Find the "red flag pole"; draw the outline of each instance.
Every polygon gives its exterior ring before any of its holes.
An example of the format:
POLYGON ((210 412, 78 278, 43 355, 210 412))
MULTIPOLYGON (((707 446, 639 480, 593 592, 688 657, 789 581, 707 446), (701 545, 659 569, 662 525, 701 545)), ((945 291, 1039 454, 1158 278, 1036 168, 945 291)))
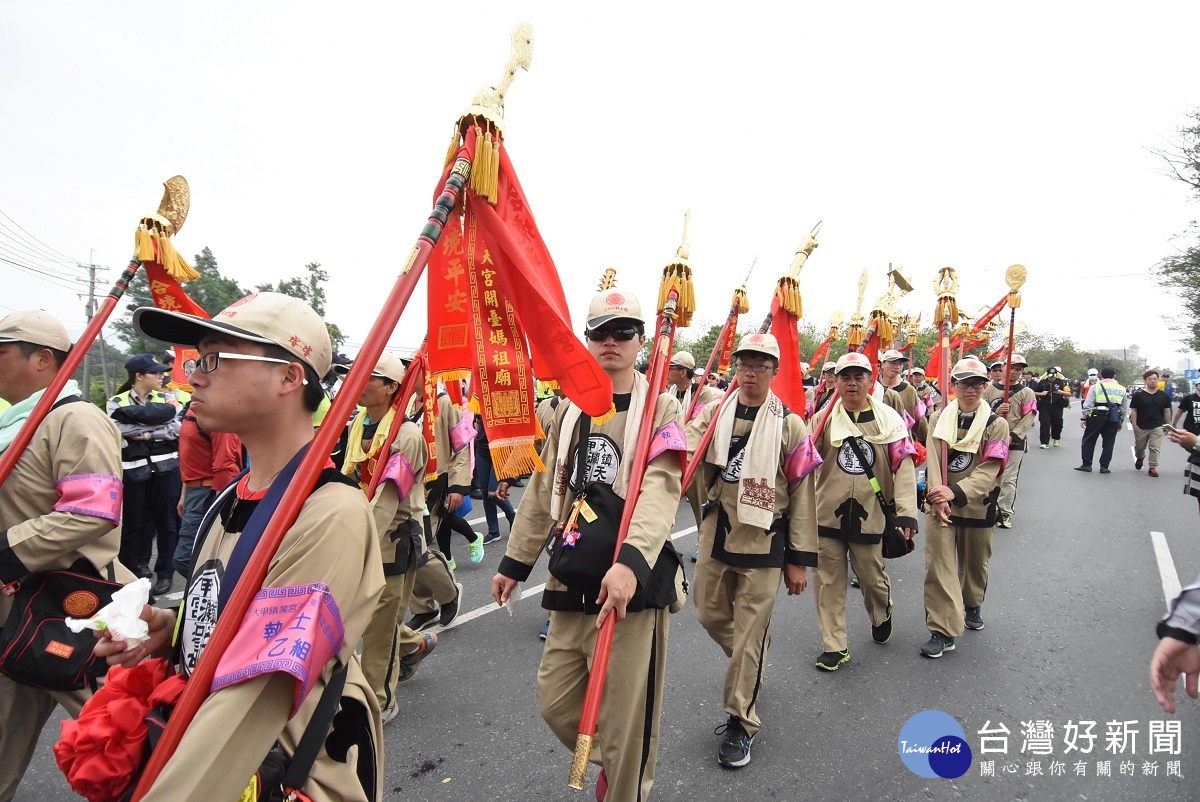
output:
MULTIPOLYGON (((735 291, 728 316, 719 333, 713 350, 705 367, 702 382, 706 380, 720 351, 724 348, 724 344, 730 333, 730 330, 736 326, 744 301, 744 295, 735 291)), ((691 420, 698 398, 699 393, 693 393, 683 419, 685 423, 691 420)))
POLYGON ((181 697, 139 781, 132 800, 139 802, 150 789, 178 746, 186 729, 207 697, 219 661, 233 639, 251 602, 261 588, 271 561, 283 537, 294 522, 365 385, 419 280, 421 274, 470 176, 475 147, 475 129, 468 126, 464 141, 453 164, 447 167, 442 191, 338 394, 309 447, 218 620, 181 697))
POLYGON ((368 500, 373 499, 381 480, 394 441, 403 422, 403 417, 411 399, 424 381, 424 367, 422 359, 427 351, 427 341, 423 340, 413 357, 396 397, 395 406, 396 411, 392 424, 378 453, 383 459, 377 459, 377 466, 371 477, 365 492, 368 500))
MULTIPOLYGON (((653 347, 650 368, 648 372, 649 387, 638 434, 628 486, 613 559, 614 563, 627 536, 645 471, 654 425, 658 396, 665 388, 667 368, 674 336, 679 290, 672 287, 660 316, 660 327, 653 347)), ((617 617, 610 613, 598 633, 567 786, 577 790, 583 790, 589 760, 597 725, 617 617)))

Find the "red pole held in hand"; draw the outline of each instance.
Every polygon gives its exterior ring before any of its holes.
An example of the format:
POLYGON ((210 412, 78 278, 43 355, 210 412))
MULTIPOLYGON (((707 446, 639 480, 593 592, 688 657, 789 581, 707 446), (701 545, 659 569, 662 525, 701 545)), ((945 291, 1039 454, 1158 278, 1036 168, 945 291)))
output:
POLYGON ((298 516, 325 463, 419 280, 430 255, 469 178, 475 145, 475 130, 468 127, 464 143, 453 164, 447 168, 443 189, 407 260, 328 413, 310 445, 219 618, 181 697, 137 785, 132 802, 139 802, 152 786, 178 746, 186 729, 207 697, 218 663, 235 636, 249 606, 260 589, 279 544, 298 516))

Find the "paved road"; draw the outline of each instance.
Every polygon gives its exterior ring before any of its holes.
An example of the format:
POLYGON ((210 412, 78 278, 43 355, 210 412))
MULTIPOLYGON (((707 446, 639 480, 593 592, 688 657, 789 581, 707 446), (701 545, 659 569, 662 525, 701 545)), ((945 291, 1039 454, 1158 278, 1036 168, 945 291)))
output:
MULTIPOLYGON (((821 648, 810 590, 799 599, 780 594, 760 711, 765 725, 745 770, 726 772, 716 764, 724 659, 688 609, 673 618, 655 799, 996 800, 1200 800, 1200 705, 1185 698, 1179 716, 1164 715, 1148 687, 1148 660, 1157 642, 1152 628, 1165 606, 1164 573, 1188 583, 1200 572, 1197 506, 1179 493, 1185 454, 1173 444, 1165 451, 1158 481, 1132 469, 1132 433, 1121 432, 1111 475, 1077 473, 1079 436, 1070 412, 1063 446, 1026 455, 1013 530, 997 530, 983 632, 966 632, 956 651, 935 662, 918 656, 926 637, 922 609, 923 552, 890 564, 894 587, 896 635, 885 647, 872 643, 866 614, 850 596, 850 663, 831 675, 813 668, 821 648), (975 758, 967 773, 956 780, 926 779, 909 772, 898 757, 897 736, 908 717, 928 709, 945 711, 961 722, 975 758), (1092 753, 1067 752, 1065 724, 1095 720, 1092 753), (1050 754, 1041 753, 1035 736, 1023 755, 1022 721, 1051 723, 1050 754), (983 727, 1009 729, 1007 754, 981 754, 983 727), (1137 733, 1120 754, 1107 750, 1109 724, 1137 733), (1176 755, 1168 737, 1149 737, 1162 720, 1181 726, 1176 755), (1108 760, 1112 776, 1098 776, 1097 763, 1108 760), (983 776, 991 760, 995 776, 983 776)), ((450 630, 413 680, 401 686, 402 713, 385 732, 386 799, 527 800, 592 799, 592 793, 565 789, 570 753, 550 735, 537 713, 533 682, 540 653, 537 631, 545 620, 535 588, 545 577, 544 561, 534 573, 515 615, 494 606, 486 594, 502 550, 490 547, 482 564, 474 568, 458 555, 468 614, 450 630)), ((17 800, 73 800, 50 755, 50 737, 45 737, 17 800)), ((694 524, 685 504, 677 516, 676 545, 689 552, 695 544, 694 524)))

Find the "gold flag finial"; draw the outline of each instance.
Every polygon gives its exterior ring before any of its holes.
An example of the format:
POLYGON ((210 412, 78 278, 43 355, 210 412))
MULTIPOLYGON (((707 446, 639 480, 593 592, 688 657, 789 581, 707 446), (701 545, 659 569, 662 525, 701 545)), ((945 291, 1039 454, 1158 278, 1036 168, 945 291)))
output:
POLYGON ((616 286, 616 269, 613 267, 607 267, 599 282, 598 291, 604 291, 612 288, 616 286))
POLYGON ((658 296, 657 309, 659 314, 672 314, 676 319, 679 327, 688 327, 695 308, 694 288, 692 280, 692 270, 688 262, 690 251, 690 244, 688 240, 688 232, 690 221, 690 208, 684 214, 684 227, 680 245, 677 249, 675 260, 664 268, 658 296), (669 297, 673 289, 677 293, 673 307, 668 308, 669 297))
POLYGON ((135 255, 141 262, 156 261, 176 280, 186 282, 200 276, 176 250, 169 239, 182 228, 190 209, 190 190, 186 179, 179 174, 164 182, 164 194, 157 211, 142 218, 135 233, 135 255))
POLYGON ((511 35, 512 49, 500 81, 494 86, 485 86, 477 93, 470 106, 457 121, 446 159, 447 165, 456 160, 460 145, 472 127, 475 133, 475 152, 470 167, 469 184, 472 191, 494 205, 497 200, 500 157, 500 141, 503 137, 503 120, 505 95, 518 69, 529 69, 531 65, 533 40, 532 27, 526 22, 513 29, 511 35))
POLYGON ((1005 278, 1010 291, 1008 298, 1008 304, 1010 308, 1014 309, 1020 306, 1020 289, 1025 284, 1027 277, 1027 272, 1025 267, 1019 264, 1013 264, 1006 271, 1005 278))
POLYGON ((511 48, 510 57, 504 68, 501 79, 496 85, 483 87, 475 96, 470 107, 465 111, 458 123, 460 129, 471 123, 479 124, 480 120, 488 121, 502 136, 503 130, 504 98, 518 70, 522 69, 529 70, 532 62, 533 42, 532 26, 528 23, 520 23, 511 31, 511 48))
POLYGON ((933 286, 938 297, 935 315, 938 326, 948 315, 952 324, 957 325, 959 318, 959 312, 956 300, 956 295, 959 289, 959 283, 956 271, 953 267, 946 266, 940 269, 933 282, 933 286))

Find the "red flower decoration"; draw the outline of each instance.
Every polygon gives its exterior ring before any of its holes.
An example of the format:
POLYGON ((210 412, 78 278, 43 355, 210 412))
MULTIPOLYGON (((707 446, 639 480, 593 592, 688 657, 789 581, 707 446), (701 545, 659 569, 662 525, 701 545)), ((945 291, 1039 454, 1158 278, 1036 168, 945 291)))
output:
POLYGON ((183 678, 177 675, 168 676, 169 666, 166 660, 156 659, 144 661, 131 669, 114 667, 109 670, 104 684, 84 706, 78 719, 63 721, 61 739, 53 748, 56 760, 73 790, 92 802, 116 802, 139 776, 147 751, 147 729, 144 718, 153 707, 160 705, 175 705, 185 686, 183 678))

